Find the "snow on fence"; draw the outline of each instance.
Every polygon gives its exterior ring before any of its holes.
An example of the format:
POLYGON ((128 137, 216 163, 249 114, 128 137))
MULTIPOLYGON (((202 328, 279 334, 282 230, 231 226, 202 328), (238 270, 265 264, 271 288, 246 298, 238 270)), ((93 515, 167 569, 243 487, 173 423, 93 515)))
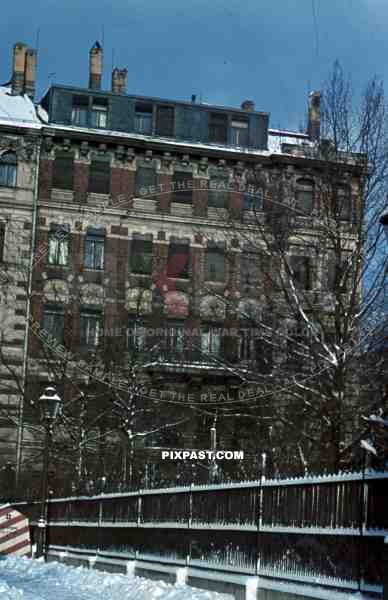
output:
MULTIPOLYGON (((364 472, 317 477, 262 481, 138 491, 125 493, 51 499, 49 506, 49 541, 51 545, 123 553, 131 557, 147 556, 182 564, 214 566, 222 569, 357 589, 380 590, 383 582, 383 561, 384 537, 388 535, 388 515, 386 508, 388 493, 388 473, 364 472)), ((23 503, 23 512, 29 516, 33 524, 38 519, 39 504, 23 503)))

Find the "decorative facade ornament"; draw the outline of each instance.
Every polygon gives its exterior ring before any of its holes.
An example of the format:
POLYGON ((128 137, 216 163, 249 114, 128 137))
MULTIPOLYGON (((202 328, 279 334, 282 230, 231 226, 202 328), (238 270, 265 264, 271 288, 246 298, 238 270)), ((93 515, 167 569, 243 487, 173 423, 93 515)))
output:
POLYGON ((116 147, 115 154, 115 158, 120 161, 124 161, 125 159, 125 149, 123 145, 119 145, 116 147))
POLYGON ((243 175, 245 167, 244 163, 242 161, 238 161, 235 166, 234 169, 235 176, 240 179, 243 175))
POLYGON ((208 161, 207 157, 202 157, 198 165, 198 172, 200 172, 204 174, 207 173, 208 165, 208 161))
POLYGON ((89 143, 86 141, 82 141, 79 152, 81 156, 86 158, 88 156, 89 150, 89 143))
POLYGON ((221 320, 225 319, 225 303, 220 299, 210 295, 206 295, 201 299, 200 304, 200 316, 209 319, 221 320))
POLYGON ((127 149, 126 155, 127 159, 129 162, 133 162, 135 158, 135 152, 133 148, 131 147, 127 149))
POLYGON ((43 152, 50 154, 53 149, 54 145, 53 139, 51 136, 47 136, 43 138, 42 147, 43 152))
POLYGON ((164 152, 162 160, 162 163, 165 168, 169 169, 171 165, 173 160, 170 152, 164 152))

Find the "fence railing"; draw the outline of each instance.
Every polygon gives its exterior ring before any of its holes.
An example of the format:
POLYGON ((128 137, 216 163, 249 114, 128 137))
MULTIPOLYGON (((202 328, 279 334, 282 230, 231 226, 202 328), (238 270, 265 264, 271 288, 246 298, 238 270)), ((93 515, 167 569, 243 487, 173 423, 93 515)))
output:
MULTIPOLYGON (((326 476, 146 490, 125 493, 51 499, 49 505, 49 539, 51 544, 104 551, 123 552, 132 556, 150 555, 187 564, 217 565, 224 569, 352 588, 379 590, 383 580, 383 560, 384 538, 388 533, 388 513, 386 509, 388 494, 388 473, 368 472, 326 476)), ((33 525, 38 519, 39 503, 18 503, 19 509, 28 515, 33 525)))

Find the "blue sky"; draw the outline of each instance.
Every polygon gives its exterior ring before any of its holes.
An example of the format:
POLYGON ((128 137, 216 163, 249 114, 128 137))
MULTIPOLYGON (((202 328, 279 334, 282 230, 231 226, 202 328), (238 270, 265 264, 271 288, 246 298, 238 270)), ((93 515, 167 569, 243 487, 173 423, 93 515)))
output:
POLYGON ((115 66, 129 68, 128 92, 189 100, 194 92, 205 102, 239 106, 242 100, 249 98, 255 100, 257 109, 271 112, 271 127, 297 128, 305 119, 307 93, 309 89, 319 88, 337 57, 352 78, 356 88, 375 73, 386 81, 388 77, 388 0, 245 0, 244 4, 236 0, 191 0, 185 3, 177 0, 34 0, 5 3, 2 7, 0 29, 0 84, 10 79, 11 47, 15 41, 23 41, 34 47, 39 28, 39 58, 38 91, 39 95, 49 86, 51 74, 55 73, 54 82, 84 86, 88 80, 88 50, 97 38, 101 41, 104 26, 104 87, 109 88, 113 51, 115 66))

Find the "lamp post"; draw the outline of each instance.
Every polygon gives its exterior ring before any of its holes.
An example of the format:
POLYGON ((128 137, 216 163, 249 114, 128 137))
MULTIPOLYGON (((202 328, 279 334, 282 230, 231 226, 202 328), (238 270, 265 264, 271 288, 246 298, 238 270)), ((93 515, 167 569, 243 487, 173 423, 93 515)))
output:
POLYGON ((39 407, 41 415, 41 422, 43 423, 45 431, 44 444, 44 452, 42 478, 41 503, 40 517, 38 521, 38 526, 37 557, 43 556, 45 560, 47 549, 46 545, 47 529, 47 515, 48 509, 47 505, 48 487, 48 478, 49 456, 53 424, 60 412, 61 408, 62 400, 56 392, 55 387, 49 386, 39 398, 37 403, 39 407))

